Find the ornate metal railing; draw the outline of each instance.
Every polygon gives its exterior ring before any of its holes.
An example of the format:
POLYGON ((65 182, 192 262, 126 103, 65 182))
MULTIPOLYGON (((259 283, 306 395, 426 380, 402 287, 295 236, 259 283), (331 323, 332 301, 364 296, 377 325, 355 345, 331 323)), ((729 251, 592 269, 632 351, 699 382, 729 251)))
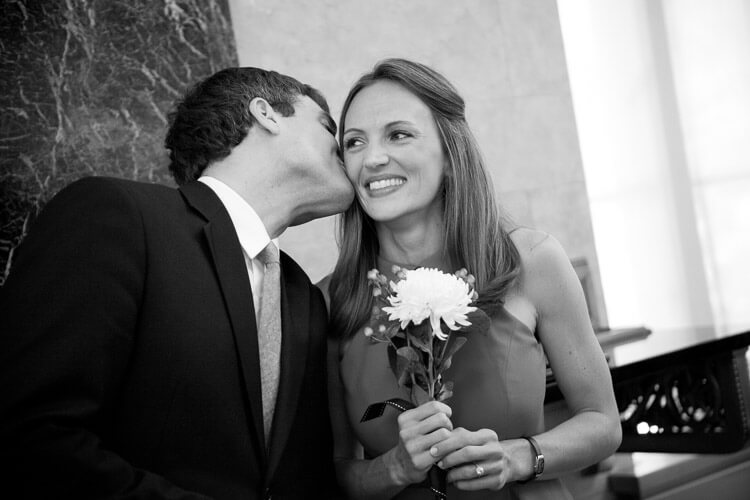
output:
MULTIPOLYGON (((750 343, 750 331, 714 340, 611 369, 615 393, 622 422, 623 438, 619 451, 626 452, 641 451, 695 453, 725 453, 741 449, 750 437, 750 387, 746 357, 747 347, 750 343)), ((551 402, 562 397, 553 381, 548 387, 547 401, 551 402)))

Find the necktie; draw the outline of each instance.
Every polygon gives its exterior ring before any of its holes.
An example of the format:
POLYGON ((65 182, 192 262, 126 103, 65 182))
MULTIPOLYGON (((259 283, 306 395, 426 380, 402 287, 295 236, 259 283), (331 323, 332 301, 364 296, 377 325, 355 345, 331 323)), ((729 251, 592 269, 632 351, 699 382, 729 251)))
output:
POLYGON ((278 388, 280 367, 281 331, 280 296, 280 278, 279 251, 274 243, 270 242, 257 257, 266 266, 262 283, 262 290, 258 328, 258 337, 260 360, 264 429, 267 444, 269 440, 272 421, 278 388))

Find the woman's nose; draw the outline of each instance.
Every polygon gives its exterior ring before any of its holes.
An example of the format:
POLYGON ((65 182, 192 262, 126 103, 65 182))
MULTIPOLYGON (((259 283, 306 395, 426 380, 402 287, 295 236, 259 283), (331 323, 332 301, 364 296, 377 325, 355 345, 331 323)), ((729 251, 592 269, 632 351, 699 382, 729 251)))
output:
POLYGON ((368 147, 364 160, 364 167, 372 169, 381 167, 387 164, 389 160, 387 153, 382 147, 375 145, 368 147))

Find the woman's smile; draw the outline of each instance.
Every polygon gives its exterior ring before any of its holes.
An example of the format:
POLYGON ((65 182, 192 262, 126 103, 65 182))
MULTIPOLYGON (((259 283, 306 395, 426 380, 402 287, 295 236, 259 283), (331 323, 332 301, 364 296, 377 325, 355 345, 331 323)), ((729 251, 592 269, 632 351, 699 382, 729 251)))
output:
POLYGON ((372 196, 385 196, 398 190, 407 182, 405 178, 397 176, 388 176, 384 177, 380 177, 371 179, 364 183, 368 193, 372 196))

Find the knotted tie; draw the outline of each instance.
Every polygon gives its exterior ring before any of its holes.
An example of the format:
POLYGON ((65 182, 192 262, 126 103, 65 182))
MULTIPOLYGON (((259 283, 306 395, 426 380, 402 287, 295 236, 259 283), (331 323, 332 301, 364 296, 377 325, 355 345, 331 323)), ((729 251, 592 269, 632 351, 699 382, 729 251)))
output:
POLYGON ((280 278, 279 251, 274 243, 270 242, 257 257, 266 266, 262 283, 262 291, 260 309, 260 317, 258 323, 258 337, 260 360, 264 430, 268 444, 278 388, 280 368, 281 328, 280 301, 280 278))

